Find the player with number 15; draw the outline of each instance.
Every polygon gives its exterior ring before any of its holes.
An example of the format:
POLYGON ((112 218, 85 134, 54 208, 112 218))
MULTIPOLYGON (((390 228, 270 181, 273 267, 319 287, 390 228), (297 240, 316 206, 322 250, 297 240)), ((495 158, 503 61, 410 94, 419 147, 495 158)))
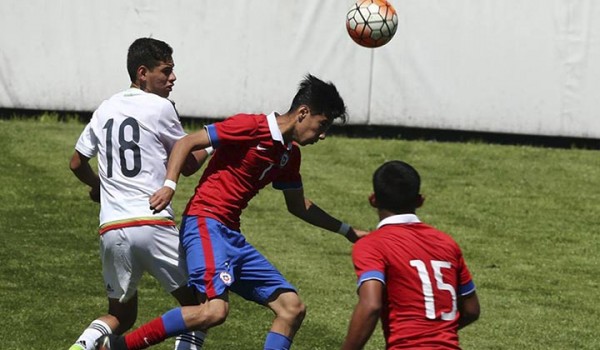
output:
POLYGON ((373 193, 369 198, 370 204, 377 209, 380 221, 377 229, 356 243, 353 248, 352 256, 358 279, 358 301, 351 319, 343 350, 362 349, 372 333, 380 316, 386 342, 386 349, 411 349, 416 348, 439 349, 460 349, 457 330, 477 320, 480 312, 480 306, 471 275, 466 265, 460 248, 450 236, 420 221, 415 212, 424 200, 420 193, 420 176, 413 167, 403 161, 389 161, 380 166, 373 175, 373 193))

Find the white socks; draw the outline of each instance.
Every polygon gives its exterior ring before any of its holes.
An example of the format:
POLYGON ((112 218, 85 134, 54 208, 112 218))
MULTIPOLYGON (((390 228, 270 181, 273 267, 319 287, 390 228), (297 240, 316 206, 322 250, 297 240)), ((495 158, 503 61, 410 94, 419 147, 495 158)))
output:
MULTIPOLYGON (((84 331, 80 336, 75 343, 81 346, 86 350, 94 350, 94 342, 103 335, 110 334, 113 332, 106 323, 100 320, 94 320, 84 331)), ((203 345, 206 334, 201 331, 192 331, 176 337, 175 346, 175 350, 202 350, 203 345)))
POLYGON ((201 350, 203 346, 204 341, 206 334, 201 331, 192 331, 178 336, 177 335, 175 345, 175 350, 201 350))
POLYGON ((75 344, 79 344, 87 350, 94 350, 94 343, 100 336, 113 333, 108 325, 104 322, 100 320, 94 320, 84 331, 77 340, 75 344))

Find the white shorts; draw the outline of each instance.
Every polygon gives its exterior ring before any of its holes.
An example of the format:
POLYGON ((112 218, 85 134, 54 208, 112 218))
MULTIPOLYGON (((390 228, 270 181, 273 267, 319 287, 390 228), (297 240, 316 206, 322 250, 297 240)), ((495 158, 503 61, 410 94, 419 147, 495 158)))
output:
POLYGON ((158 280, 164 289, 169 293, 182 286, 186 285, 187 277, 185 259, 181 254, 178 229, 173 226, 146 225, 109 230, 101 236, 100 245, 100 253, 102 262, 105 285, 108 297, 114 299, 118 299, 122 303, 127 302, 136 292, 143 273, 146 271, 158 280))

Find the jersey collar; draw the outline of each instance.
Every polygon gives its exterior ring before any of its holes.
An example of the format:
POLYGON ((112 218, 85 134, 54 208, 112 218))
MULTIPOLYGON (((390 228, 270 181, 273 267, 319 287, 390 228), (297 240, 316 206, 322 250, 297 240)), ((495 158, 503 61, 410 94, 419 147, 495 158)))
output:
POLYGON ((377 229, 378 229, 385 225, 394 224, 406 224, 419 223, 421 222, 418 217, 414 214, 398 214, 400 215, 395 215, 388 217, 384 219, 378 224, 377 229))
POLYGON ((145 94, 146 92, 136 87, 129 87, 128 89, 124 90, 124 94, 134 95, 145 94))
POLYGON ((273 140, 278 141, 282 144, 287 147, 288 151, 292 146, 292 142, 291 142, 286 145, 285 145, 281 131, 278 126, 276 118, 277 114, 276 112, 273 112, 268 115, 267 116, 267 120, 270 132, 273 140))

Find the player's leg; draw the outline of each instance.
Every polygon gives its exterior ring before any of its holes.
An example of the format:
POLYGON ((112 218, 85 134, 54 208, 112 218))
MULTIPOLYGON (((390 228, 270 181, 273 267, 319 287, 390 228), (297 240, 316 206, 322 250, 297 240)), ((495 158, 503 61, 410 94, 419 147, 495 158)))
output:
POLYGON ((185 252, 189 278, 188 284, 196 288, 200 304, 193 306, 185 306, 173 309, 145 324, 122 338, 102 338, 98 349, 103 349, 103 342, 108 342, 111 350, 131 350, 144 349, 151 345, 159 343, 168 338, 193 330, 203 330, 223 323, 228 315, 228 286, 234 281, 229 271, 229 262, 232 258, 229 254, 229 245, 222 233, 227 233, 227 229, 217 221, 193 216, 184 217, 181 229, 181 242, 185 252))
POLYGON ((190 331, 207 329, 221 324, 225 321, 228 311, 228 305, 227 294, 220 297, 205 301, 199 305, 185 306, 173 309, 143 325, 131 332, 125 335, 120 337, 113 334, 99 338, 96 343, 95 349, 100 350, 132 350, 145 349, 151 346, 162 342, 168 338, 176 336, 190 331))
POLYGON ((94 341, 105 334, 122 334, 134 325, 136 319, 138 302, 137 295, 137 285, 142 274, 138 266, 134 264, 129 241, 125 233, 122 229, 107 231, 101 238, 100 247, 100 253, 102 261, 104 281, 108 297, 108 314, 100 317, 95 320, 88 326, 69 350, 89 350, 94 349, 94 341))
POLYGON ((296 333, 300 327, 305 315, 305 306, 297 294, 295 289, 267 259, 251 245, 246 243, 240 250, 241 261, 237 268, 241 271, 236 275, 237 281, 230 289, 247 300, 251 300, 268 307, 276 314, 270 331, 267 335, 265 342, 264 349, 289 349, 296 333))
MULTIPOLYGON (((203 344, 206 336, 207 330, 201 329, 203 330, 193 330, 177 336, 175 343, 175 350, 199 350, 203 348, 203 344)), ((199 303, 192 288, 187 286, 184 286, 177 289, 171 293, 175 299, 177 299, 181 306, 189 306, 198 305, 199 303)))
MULTIPOLYGON (((144 265, 147 271, 158 280, 166 291, 170 293, 179 303, 182 306, 199 305, 193 288, 187 286, 187 274, 184 253, 181 248, 179 237, 179 232, 176 227, 170 226, 153 226, 154 232, 150 235, 139 235, 136 244, 139 248, 134 249, 140 256, 140 260, 144 265)), ((205 338, 206 332, 202 330, 196 330, 177 336, 175 343, 175 350, 201 350, 205 338)))
POLYGON ((100 317, 93 321, 89 325, 78 338, 74 344, 68 350, 90 350, 94 349, 94 342, 99 338, 104 335, 112 334, 112 327, 117 328, 118 322, 115 318, 110 315, 106 315, 100 317))
POLYGON ((285 291, 274 294, 274 299, 266 305, 276 314, 270 331, 265 342, 265 349, 289 349, 291 342, 301 325, 306 313, 306 307, 297 294, 293 291, 285 291), (289 345, 286 346, 285 339, 281 339, 281 337, 289 338, 289 345))
POLYGON ((199 305, 189 306, 185 306, 167 311, 163 315, 148 322, 131 332, 123 336, 118 336, 114 334, 105 335, 96 340, 94 349, 101 350, 132 350, 145 349, 153 345, 163 342, 165 339, 199 329, 207 329, 218 325, 224 322, 226 318, 229 306, 226 296, 225 295, 221 298, 217 298, 206 301, 199 305))
POLYGON ((138 295, 137 292, 125 302, 121 302, 119 299, 109 298, 109 310, 108 314, 104 319, 107 323, 111 325, 112 333, 117 334, 123 334, 133 326, 137 318, 138 304, 138 295))

